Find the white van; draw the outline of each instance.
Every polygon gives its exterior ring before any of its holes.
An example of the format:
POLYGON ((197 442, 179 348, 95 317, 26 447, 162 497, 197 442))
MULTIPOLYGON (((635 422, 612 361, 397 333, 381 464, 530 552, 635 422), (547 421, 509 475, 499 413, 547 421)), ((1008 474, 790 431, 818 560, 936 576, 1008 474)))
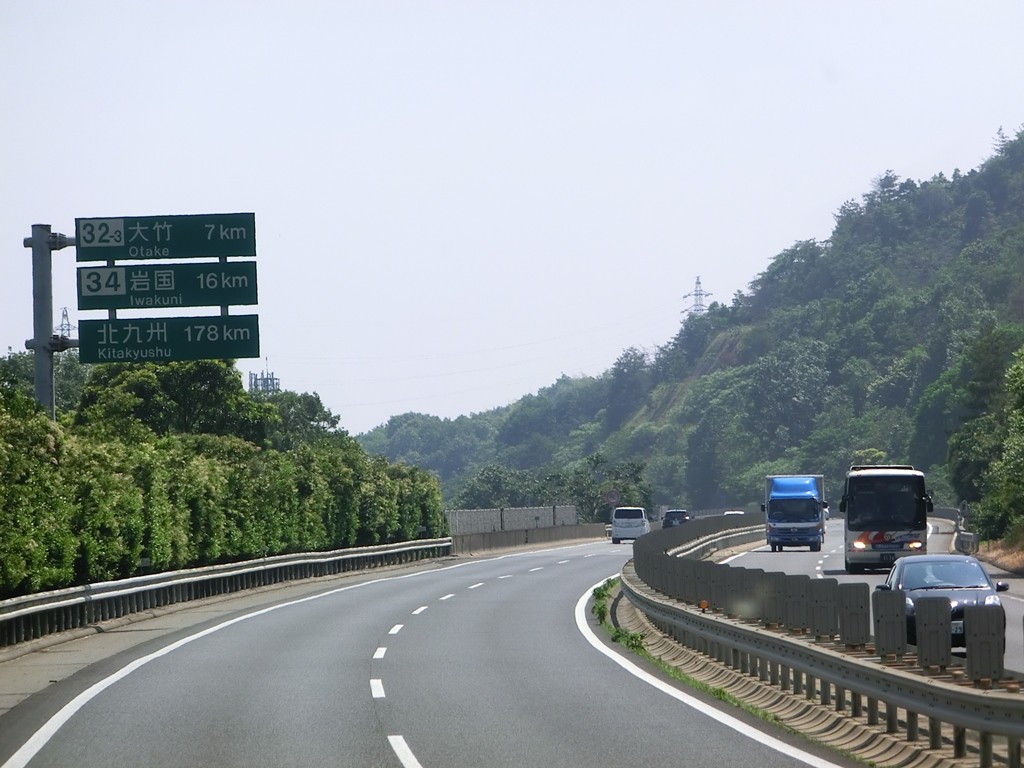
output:
POLYGON ((645 534, 650 532, 650 524, 645 510, 640 507, 618 507, 613 510, 611 517, 611 536, 613 544, 617 544, 626 539, 634 540, 645 534))

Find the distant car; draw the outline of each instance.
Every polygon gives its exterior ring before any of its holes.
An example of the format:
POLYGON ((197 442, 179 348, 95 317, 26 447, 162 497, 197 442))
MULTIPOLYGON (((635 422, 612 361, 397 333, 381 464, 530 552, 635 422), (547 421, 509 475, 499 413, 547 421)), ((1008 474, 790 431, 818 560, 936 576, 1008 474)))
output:
POLYGON ((970 605, 989 605, 1002 606, 997 593, 1008 590, 1009 586, 1007 582, 994 582, 977 559, 968 555, 952 554, 906 556, 896 560, 884 582, 875 588, 882 590, 901 590, 906 594, 907 606, 907 631, 908 643, 916 645, 916 625, 914 605, 917 599, 923 597, 946 597, 950 600, 951 614, 951 646, 962 647, 965 641, 964 624, 964 607, 970 605))
POLYGON ((675 527, 691 519, 691 517, 686 509, 670 509, 664 514, 662 521, 662 528, 668 528, 675 527))
POLYGON ((611 536, 613 544, 619 544, 622 540, 629 539, 634 540, 650 532, 650 524, 645 509, 640 507, 618 507, 613 510, 611 517, 611 536))

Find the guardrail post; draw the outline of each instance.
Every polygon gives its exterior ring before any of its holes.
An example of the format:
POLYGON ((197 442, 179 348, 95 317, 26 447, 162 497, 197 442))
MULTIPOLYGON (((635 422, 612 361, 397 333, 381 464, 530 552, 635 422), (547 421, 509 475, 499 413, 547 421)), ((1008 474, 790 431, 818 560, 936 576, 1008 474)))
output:
POLYGON ((966 669, 968 678, 977 684, 983 680, 998 680, 1004 674, 1005 614, 999 606, 967 605, 964 611, 964 621, 966 652, 966 669))
POLYGON ((806 575, 794 575, 788 574, 784 576, 785 586, 785 625, 791 634, 801 634, 810 626, 809 615, 809 609, 810 577, 806 575))
POLYGON ((886 702, 886 729, 887 733, 897 733, 899 725, 898 714, 898 708, 891 702, 886 702))
POLYGON ((1021 768, 1021 739, 1014 737, 1007 737, 1008 749, 1008 768, 1021 768))
POLYGON ((916 742, 919 738, 919 733, 918 712, 908 711, 907 714, 907 741, 916 742))
POLYGON ((838 590, 839 586, 838 580, 831 578, 813 580, 808 584, 811 609, 810 626, 813 635, 819 640, 832 640, 839 632, 838 590))
POLYGON ((785 623, 785 574, 780 572, 771 572, 766 575, 766 583, 769 588, 763 608, 763 615, 765 626, 770 629, 777 628, 785 623))
POLYGON ((937 717, 929 717, 929 747, 933 750, 938 750, 942 747, 941 722, 937 717))
POLYGON ((887 657, 902 658, 906 653, 907 640, 906 603, 905 593, 900 589, 890 591, 875 591, 872 595, 872 604, 874 617, 876 653, 883 658, 887 657))
POLYGON ((993 764, 993 738, 991 733, 985 732, 979 733, 979 762, 980 768, 991 768, 993 764))
POLYGON ((966 756, 966 728, 958 725, 953 725, 953 741, 954 757, 959 759, 966 756))
POLYGON ((851 714, 856 718, 863 716, 863 698, 861 694, 857 692, 851 692, 851 714))
POLYGON ((915 603, 915 617, 917 656, 917 665, 923 669, 936 668, 942 671, 952 663, 951 640, 951 615, 949 597, 921 597, 915 603))
POLYGON ((867 703, 867 725, 877 725, 878 723, 879 703, 877 699, 869 696, 867 703))

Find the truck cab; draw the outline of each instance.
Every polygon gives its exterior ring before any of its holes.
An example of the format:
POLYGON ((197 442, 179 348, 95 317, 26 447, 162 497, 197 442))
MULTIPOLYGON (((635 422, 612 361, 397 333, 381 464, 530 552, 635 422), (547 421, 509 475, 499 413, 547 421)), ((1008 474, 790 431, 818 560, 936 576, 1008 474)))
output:
POLYGON ((766 542, 773 552, 781 551, 786 547, 808 546, 811 551, 820 551, 824 540, 829 505, 823 500, 823 475, 773 475, 765 478, 765 501, 760 507, 766 514, 766 542))

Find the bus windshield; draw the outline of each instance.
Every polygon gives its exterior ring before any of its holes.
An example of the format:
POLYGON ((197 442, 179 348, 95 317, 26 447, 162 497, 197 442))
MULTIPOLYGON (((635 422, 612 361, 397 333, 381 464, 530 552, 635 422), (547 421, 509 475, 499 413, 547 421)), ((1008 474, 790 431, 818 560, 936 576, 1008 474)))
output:
POLYGON ((926 501, 923 478, 918 476, 877 476, 850 478, 847 503, 847 529, 852 530, 889 530, 922 529, 926 524, 926 501))

